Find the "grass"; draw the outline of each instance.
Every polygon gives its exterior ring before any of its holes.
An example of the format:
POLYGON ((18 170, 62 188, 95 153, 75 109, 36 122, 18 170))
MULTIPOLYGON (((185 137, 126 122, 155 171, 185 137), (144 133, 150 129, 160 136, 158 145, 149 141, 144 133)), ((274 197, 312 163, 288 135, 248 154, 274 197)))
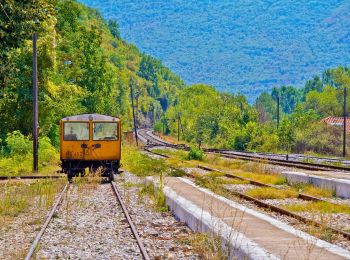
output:
POLYGON ((0 190, 0 218, 1 222, 14 218, 24 212, 28 212, 29 208, 34 206, 41 209, 45 210, 50 207, 53 202, 56 193, 60 191, 66 181, 64 180, 39 180, 31 183, 17 182, 7 182, 1 183, 0 190))
POLYGON ((275 188, 265 187, 260 187, 262 188, 258 188, 250 190, 246 192, 246 195, 259 199, 279 199, 292 198, 296 198, 298 197, 298 193, 296 191, 288 189, 286 191, 285 189, 281 190, 275 188))
POLYGON ((128 146, 123 146, 122 150, 123 156, 123 167, 127 170, 140 177, 142 177, 162 174, 166 171, 167 167, 166 163, 165 163, 164 159, 160 159, 156 160, 146 155, 141 153, 136 147, 128 146))
POLYGON ((320 188, 313 186, 309 184, 298 183, 291 186, 294 188, 299 192, 302 193, 312 196, 316 197, 320 197, 329 198, 334 197, 334 191, 327 189, 320 188))
POLYGON ((196 184, 203 187, 211 190, 214 192, 222 195, 225 194, 226 189, 222 186, 228 184, 246 184, 250 182, 242 180, 236 179, 234 179, 224 178, 222 173, 215 172, 211 172, 211 173, 206 175, 194 174, 196 176, 195 181, 196 184))
POLYGON ((324 213, 322 214, 329 213, 343 213, 350 214, 350 207, 346 205, 335 204, 327 202, 322 202, 316 201, 318 202, 309 202, 305 204, 296 204, 286 205, 282 207, 286 209, 295 212, 302 212, 317 213, 317 214, 324 213))
POLYGON ((154 187, 156 186, 152 184, 154 183, 150 183, 146 184, 143 184, 142 188, 140 190, 138 195, 141 197, 145 196, 146 195, 152 200, 153 204, 153 208, 157 211, 161 212, 165 212, 169 210, 168 206, 166 204, 166 198, 163 192, 161 187, 154 187))
POLYGON ((194 233, 189 235, 185 238, 179 239, 181 244, 183 244, 191 246, 196 253, 198 254, 200 259, 209 260, 221 260, 228 259, 228 252, 224 251, 222 247, 222 242, 220 238, 207 233, 194 233))
POLYGON ((278 185, 282 185, 287 183, 287 179, 284 177, 272 174, 262 174, 258 173, 246 172, 237 171, 233 173, 239 176, 245 178, 253 180, 267 184, 278 185))

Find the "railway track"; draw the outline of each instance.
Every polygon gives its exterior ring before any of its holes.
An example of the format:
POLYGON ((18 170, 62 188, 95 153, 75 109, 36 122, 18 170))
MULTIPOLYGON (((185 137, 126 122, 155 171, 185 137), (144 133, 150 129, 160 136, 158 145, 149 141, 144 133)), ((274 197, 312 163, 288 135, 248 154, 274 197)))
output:
MULTIPOLYGON (((264 201, 247 195, 242 192, 234 191, 228 188, 224 188, 225 192, 239 198, 252 202, 256 205, 261 208, 267 209, 282 215, 288 216, 308 225, 317 227, 321 228, 325 228, 325 224, 312 219, 307 218, 285 209, 265 202, 264 201)), ((222 173, 224 177, 231 178, 235 178, 249 183, 257 186, 264 187, 279 188, 275 186, 263 183, 239 176, 208 167, 199 166, 197 167, 210 172, 217 172, 222 173)), ((335 234, 338 234, 343 236, 350 241, 350 233, 330 226, 326 226, 326 230, 328 230, 335 234)), ((303 200, 310 201, 323 201, 325 200, 316 197, 301 193, 298 193, 298 198, 303 200)), ((154 154, 164 158, 169 158, 169 156, 154 152, 146 147, 146 151, 154 154)), ((192 179, 196 179, 196 176, 190 173, 186 173, 186 176, 192 179)), ((177 168, 172 167, 173 169, 178 170, 177 168)))
MULTIPOLYGON (((262 163, 295 168, 314 171, 328 171, 333 170, 346 172, 350 172, 350 168, 345 166, 331 165, 291 160, 287 157, 283 159, 278 155, 274 154, 278 157, 272 157, 272 154, 265 155, 263 154, 244 152, 238 152, 230 150, 212 149, 204 149, 204 152, 208 154, 214 154, 223 157, 235 159, 252 161, 262 163)), ((189 147, 185 145, 177 145, 171 144, 163 140, 156 136, 149 130, 144 129, 139 131, 139 133, 147 142, 147 147, 158 146, 163 146, 172 148, 177 149, 189 150, 189 147)))
MULTIPOLYGON (((52 220, 63 200, 64 194, 66 194, 69 189, 73 184, 67 183, 62 190, 56 200, 39 232, 36 236, 24 260, 28 260, 32 259, 38 247, 49 224, 52 220)), ((127 222, 133 235, 135 239, 141 255, 144 260, 149 260, 150 258, 143 244, 134 224, 129 214, 125 204, 115 183, 111 181, 111 187, 115 195, 127 222)), ((114 256, 117 257, 119 256, 114 256)))
POLYGON ((36 175, 27 175, 23 176, 0 176, 0 181, 8 180, 12 180, 31 179, 55 179, 66 178, 66 176, 48 175, 44 176, 36 175))

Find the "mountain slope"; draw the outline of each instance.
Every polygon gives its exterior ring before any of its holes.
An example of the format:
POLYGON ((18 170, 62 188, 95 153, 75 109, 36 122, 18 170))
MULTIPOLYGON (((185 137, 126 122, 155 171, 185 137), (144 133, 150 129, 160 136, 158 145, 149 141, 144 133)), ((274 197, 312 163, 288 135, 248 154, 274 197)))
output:
POLYGON ((163 60, 164 64, 180 75, 188 83, 202 82, 211 84, 224 91, 235 92, 240 91, 252 101, 258 94, 275 86, 286 85, 302 86, 307 79, 327 68, 350 64, 349 22, 348 15, 350 8, 349 2, 343 0, 315 1, 300 0, 296 1, 288 0, 274 1, 270 0, 256 1, 213 1, 209 0, 197 1, 173 0, 168 1, 100 0, 80 0, 84 3, 101 11, 105 17, 115 19, 120 23, 122 35, 145 51, 163 60))

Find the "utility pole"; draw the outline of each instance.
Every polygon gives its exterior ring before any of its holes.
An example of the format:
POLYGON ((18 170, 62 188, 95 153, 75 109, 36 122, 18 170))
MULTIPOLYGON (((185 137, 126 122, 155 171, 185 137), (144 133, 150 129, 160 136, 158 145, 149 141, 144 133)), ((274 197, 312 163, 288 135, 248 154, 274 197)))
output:
POLYGON ((178 113, 178 141, 180 141, 180 113, 178 113))
POLYGON ((280 98, 278 94, 277 96, 277 128, 279 128, 280 118, 280 98))
POLYGON ((347 93, 347 89, 348 88, 344 87, 344 92, 343 109, 343 157, 347 156, 346 155, 346 130, 347 122, 346 115, 347 117, 346 110, 346 101, 347 93))
POLYGON ((135 114, 134 101, 133 87, 133 83, 134 82, 130 81, 130 90, 131 94, 132 108, 133 116, 134 128, 136 143, 137 147, 138 145, 138 140, 137 127, 135 114))
POLYGON ((37 66, 37 33, 34 33, 33 36, 33 65, 32 63, 33 69, 33 127, 32 131, 33 141, 33 172, 38 172, 38 87, 37 66))

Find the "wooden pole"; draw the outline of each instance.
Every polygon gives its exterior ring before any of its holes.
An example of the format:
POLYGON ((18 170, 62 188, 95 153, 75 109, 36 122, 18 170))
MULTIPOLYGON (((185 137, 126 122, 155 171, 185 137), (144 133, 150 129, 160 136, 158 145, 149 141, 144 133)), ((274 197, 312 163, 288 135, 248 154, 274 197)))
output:
POLYGON ((130 83, 130 90, 131 94, 132 108, 133 116, 134 128, 135 136, 136 144, 138 147, 138 141, 137 126, 135 114, 134 101, 133 87, 133 83, 131 81, 130 83))
POLYGON ((277 128, 279 128, 280 118, 280 98, 278 94, 277 96, 277 128))
POLYGON ((178 113, 178 141, 180 141, 180 113, 178 113))
POLYGON ((37 35, 35 32, 33 35, 33 89, 33 127, 32 131, 33 141, 33 172, 38 172, 38 87, 37 66, 37 35))
POLYGON ((347 122, 346 115, 347 117, 346 108, 346 103, 347 93, 347 89, 348 88, 344 87, 344 92, 343 109, 343 157, 347 156, 346 155, 346 130, 347 122))

